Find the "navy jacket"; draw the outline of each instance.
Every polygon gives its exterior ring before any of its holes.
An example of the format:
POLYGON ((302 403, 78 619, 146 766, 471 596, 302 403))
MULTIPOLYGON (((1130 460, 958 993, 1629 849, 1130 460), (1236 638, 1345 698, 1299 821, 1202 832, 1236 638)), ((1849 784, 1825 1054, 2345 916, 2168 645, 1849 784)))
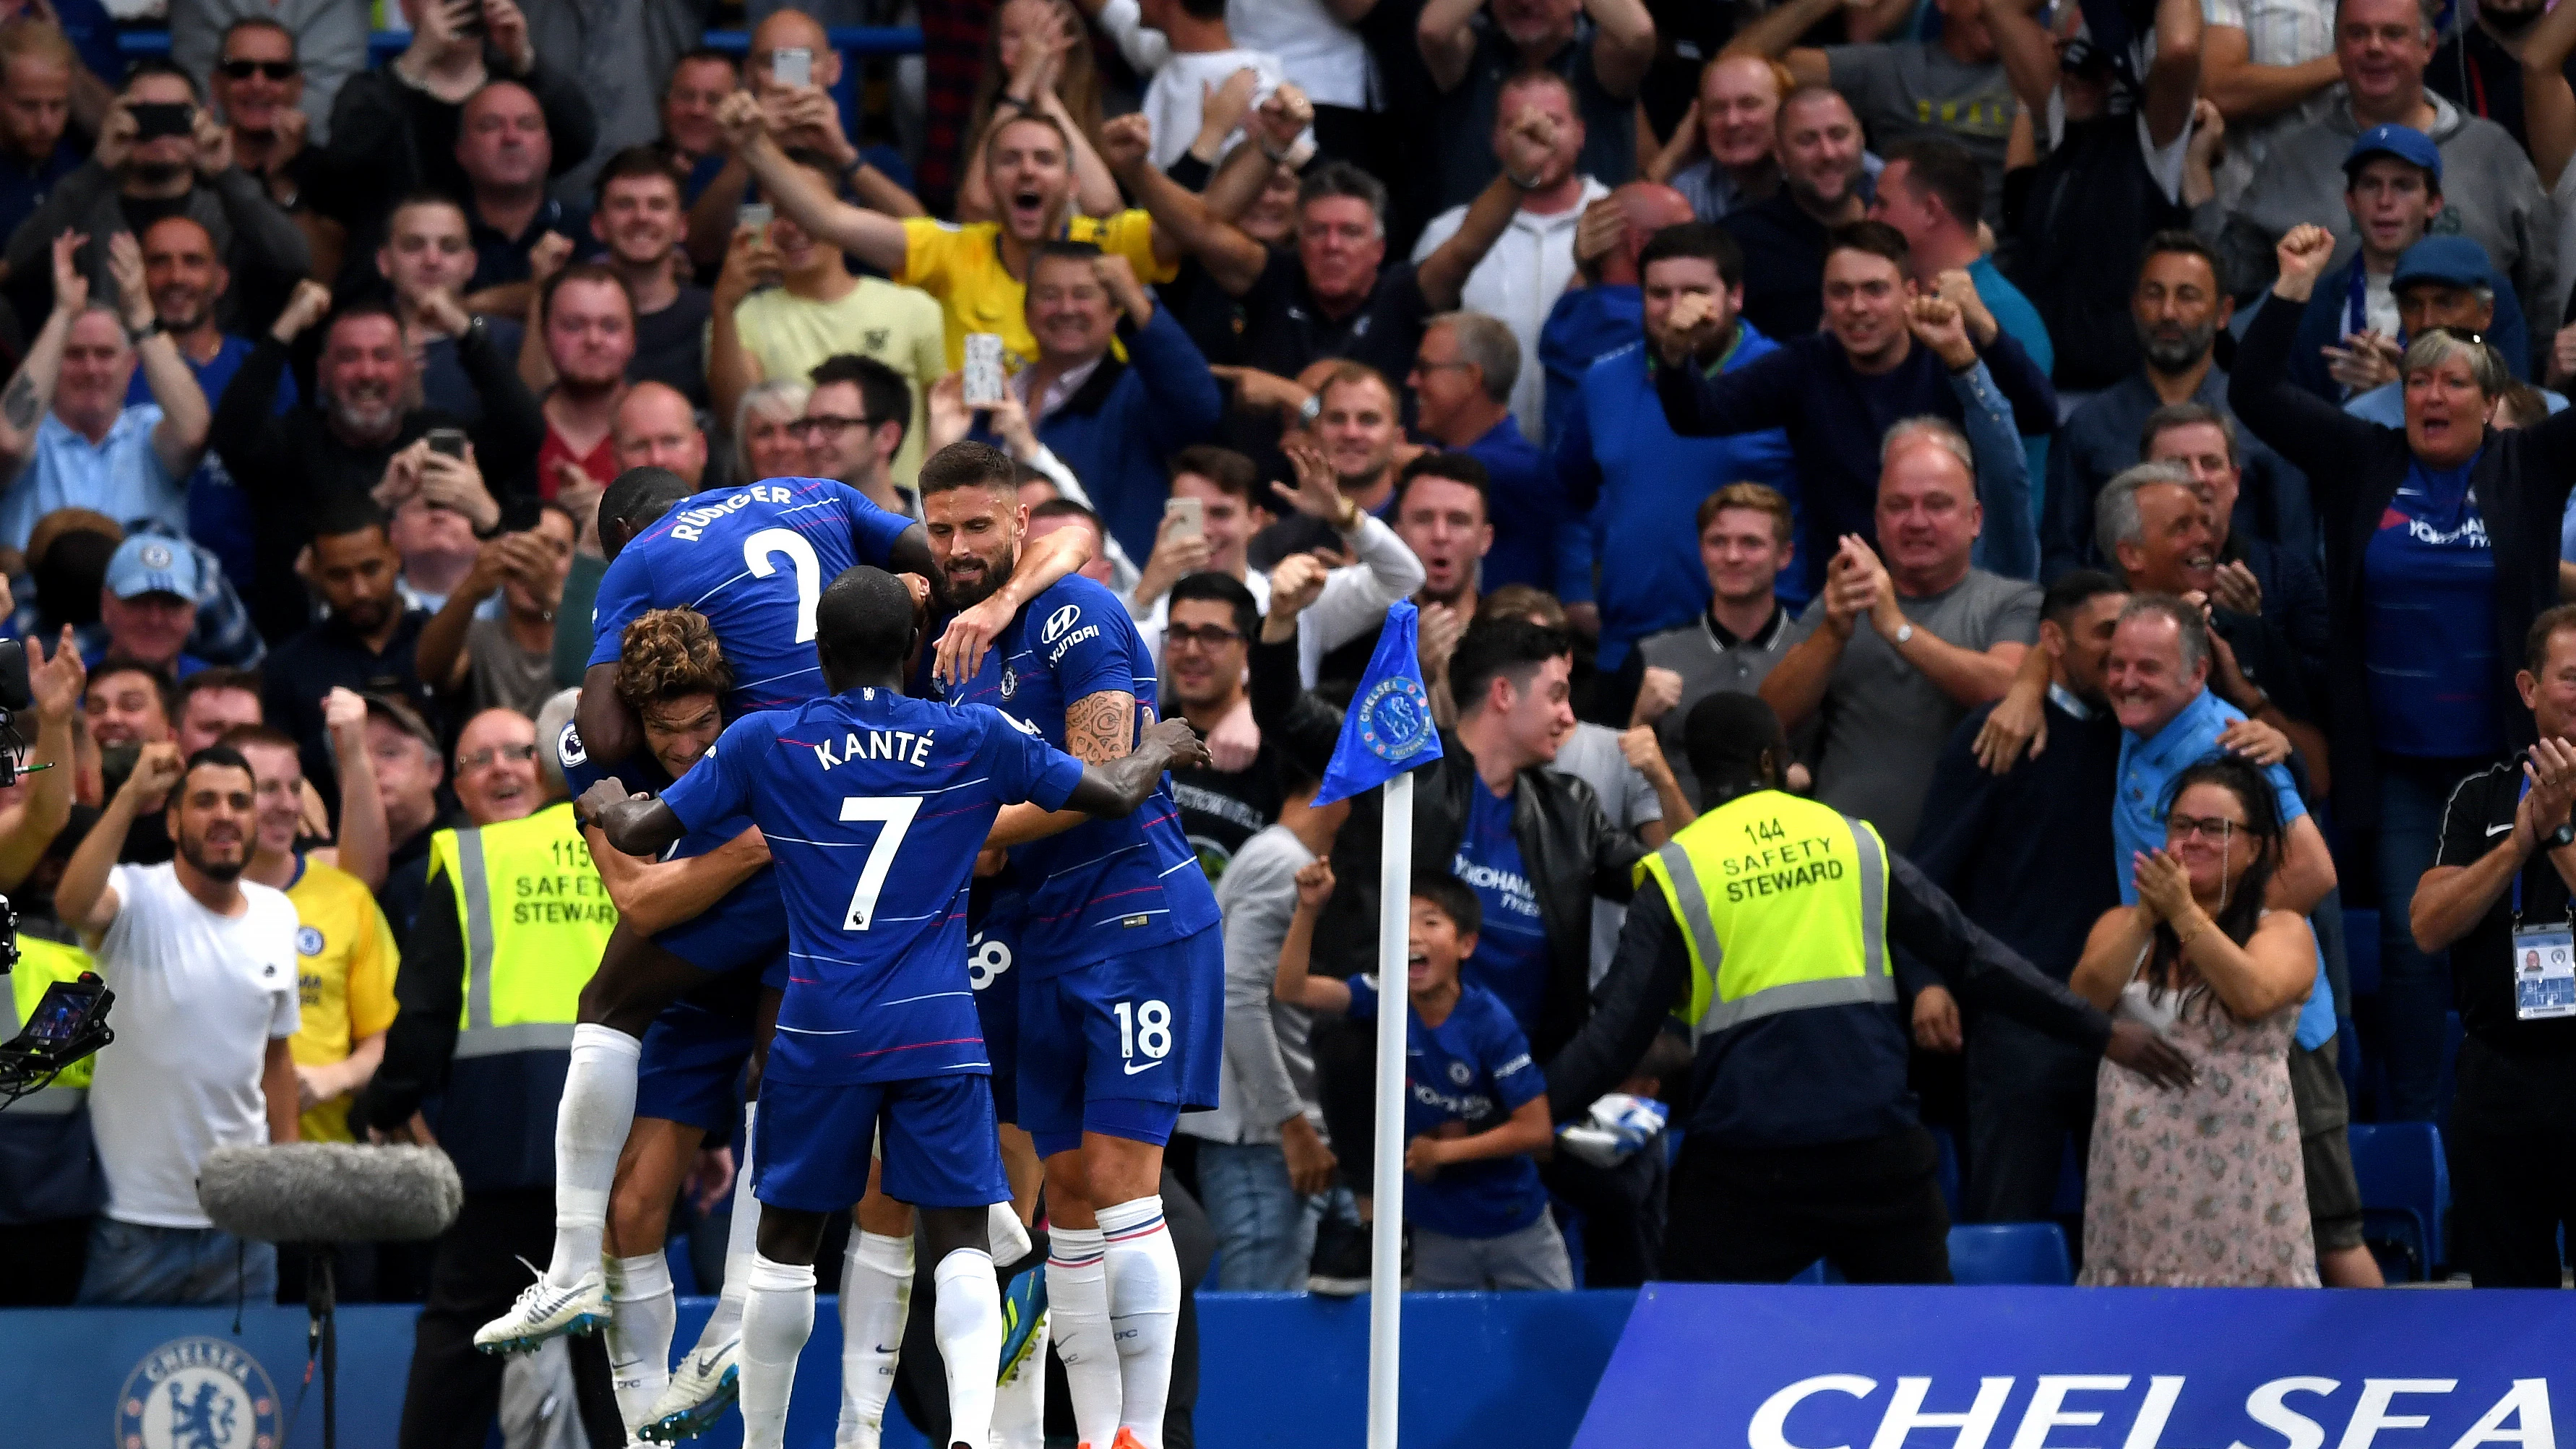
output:
POLYGON ((1036 436, 1077 476, 1111 533, 1132 558, 1141 560, 1150 555, 1169 489, 1166 462, 1174 451, 1210 438, 1222 411, 1222 395, 1206 360, 1167 307, 1157 306, 1142 329, 1122 319, 1117 330, 1128 357, 1106 356, 1085 384, 1062 406, 1035 423, 1036 436))
MULTIPOLYGON (((1874 543, 1880 442, 1891 424, 1928 414, 1961 424, 1962 408, 1939 357, 1918 343, 1910 346, 1905 360, 1889 373, 1868 377, 1853 370, 1839 342, 1829 334, 1807 333, 1784 341, 1779 350, 1745 367, 1710 377, 1694 369, 1656 369, 1655 385, 1674 433, 1686 438, 1783 429, 1799 466, 1803 495, 1801 550, 1813 559, 1829 558, 1840 535, 1855 534, 1874 543)), ((2048 379, 2016 341, 2001 331, 1980 353, 2025 437, 2049 434, 2057 427, 2056 398, 2048 379)))

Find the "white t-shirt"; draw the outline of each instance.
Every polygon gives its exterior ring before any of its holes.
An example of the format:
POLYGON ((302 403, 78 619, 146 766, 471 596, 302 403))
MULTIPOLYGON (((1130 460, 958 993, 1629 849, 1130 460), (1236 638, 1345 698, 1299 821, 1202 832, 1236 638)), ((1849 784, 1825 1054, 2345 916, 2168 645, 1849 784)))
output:
MULTIPOLYGON (((1259 53, 1271 59, 1273 70, 1265 70, 1264 96, 1276 81, 1275 69, 1294 81, 1314 104, 1359 109, 1373 109, 1374 72, 1367 47, 1355 29, 1335 18, 1320 0, 1229 0, 1226 18, 1230 37, 1239 50, 1259 53)), ((1106 0, 1094 18, 1139 75, 1155 73, 1175 55, 1166 34, 1142 25, 1139 0, 1106 0)), ((1183 138, 1173 156, 1194 138, 1196 122, 1193 118, 1191 136, 1183 138)), ((1234 68, 1212 78, 1219 82, 1234 68)))
POLYGON ((1313 104, 1372 110, 1373 65, 1366 45, 1354 27, 1339 20, 1320 0, 1229 0, 1227 17, 1230 32, 1237 45, 1275 56, 1289 79, 1301 87, 1313 104))
MULTIPOLYGON (((1278 59, 1265 53, 1239 48, 1225 51, 1176 53, 1154 72, 1140 106, 1152 126, 1151 160, 1158 169, 1168 168, 1192 147, 1202 126, 1205 88, 1224 85, 1238 70, 1252 69, 1260 78, 1255 90, 1255 105, 1275 91, 1285 76, 1278 59)), ((1245 138, 1240 126, 1230 133, 1219 149, 1220 158, 1245 138)))
POLYGON ((94 1133, 109 1192, 107 1216, 133 1224, 209 1228, 195 1189, 199 1164, 214 1146, 266 1143, 268 1130, 262 1083, 268 1041, 292 1036, 300 1027, 295 910, 282 891, 242 881, 246 910, 231 918, 212 913, 179 885, 173 864, 115 866, 109 881, 121 904, 96 953, 99 973, 115 994, 111 1023, 117 1040, 99 1053, 89 1099, 94 1133))
MULTIPOLYGON (((1578 204, 1562 212, 1545 215, 1518 210, 1500 238, 1471 271, 1462 288, 1459 308, 1492 316, 1505 322, 1521 345, 1522 366, 1513 388, 1511 410, 1526 439, 1544 447, 1544 369, 1538 357, 1538 340, 1554 305, 1575 277, 1573 242, 1585 206, 1609 193, 1609 188, 1586 176, 1578 204)), ((1460 205, 1436 215, 1420 234, 1412 258, 1418 266, 1461 228, 1468 208, 1460 205)))

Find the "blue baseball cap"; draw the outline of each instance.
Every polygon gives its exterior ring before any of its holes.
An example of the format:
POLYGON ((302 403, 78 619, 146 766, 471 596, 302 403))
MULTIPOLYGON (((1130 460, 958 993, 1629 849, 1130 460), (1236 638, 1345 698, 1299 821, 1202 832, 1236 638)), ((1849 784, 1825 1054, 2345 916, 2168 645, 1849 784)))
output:
POLYGON ((2460 235, 2427 236, 2402 252, 2391 280, 2392 292, 2419 281, 2464 287, 2492 286, 2493 270, 2484 247, 2472 238, 2460 235))
POLYGON ((2442 162, 2440 151, 2429 137, 2419 130, 2402 125, 2382 124, 2360 134, 2342 164, 2348 178, 2369 158, 2379 155, 2390 156, 2425 170, 2437 186, 2441 180, 2442 162))
POLYGON ((201 565, 193 548, 183 541, 147 533, 126 537, 110 558, 104 576, 104 585, 116 598, 130 600, 149 593, 168 593, 192 602, 198 599, 202 583, 201 565))

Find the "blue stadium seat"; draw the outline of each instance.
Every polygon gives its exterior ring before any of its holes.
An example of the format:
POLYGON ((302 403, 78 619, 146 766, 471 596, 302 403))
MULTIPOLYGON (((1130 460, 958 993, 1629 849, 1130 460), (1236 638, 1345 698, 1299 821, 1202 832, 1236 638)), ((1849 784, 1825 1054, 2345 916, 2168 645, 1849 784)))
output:
POLYGON ((2412 1275, 2428 1279, 2441 1259, 2441 1229, 2451 1196, 2447 1166, 2438 1129, 2429 1123, 2353 1124, 2348 1130, 2351 1153, 2363 1203, 2365 1237, 2371 1241, 2396 1243, 2406 1250, 2412 1275))
POLYGON ((1948 1246, 1954 1280, 1963 1285, 2024 1285, 2061 1286, 2071 1284, 2073 1275, 2066 1237, 2058 1223, 2030 1223, 1959 1225, 1949 1231, 1948 1246))

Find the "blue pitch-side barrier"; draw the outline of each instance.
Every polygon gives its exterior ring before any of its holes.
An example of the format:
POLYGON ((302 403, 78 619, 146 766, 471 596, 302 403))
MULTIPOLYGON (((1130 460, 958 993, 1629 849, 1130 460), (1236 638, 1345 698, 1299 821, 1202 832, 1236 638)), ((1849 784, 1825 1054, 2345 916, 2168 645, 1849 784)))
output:
MULTIPOLYGON (((0 1443, 52 1449, 316 1449, 320 1442, 320 1384, 304 1392, 307 1317, 300 1308, 266 1307, 245 1311, 237 1338, 230 1309, 77 1309, 0 1311, 0 1399, 9 1423, 0 1443), (205 1439, 177 1432, 193 1420, 215 1431, 205 1439)), ((1403 1439, 1408 1449, 1562 1449, 1571 1439, 1637 1295, 1624 1290, 1560 1294, 1425 1294, 1406 1297, 1403 1439)), ((1298 1449, 1361 1443, 1365 1432, 1367 1302, 1265 1294, 1202 1294, 1199 1299, 1202 1364, 1196 1442, 1214 1449, 1298 1449)), ((416 1308, 350 1305, 339 1312, 339 1442, 368 1449, 395 1443, 416 1308)), ((791 1449, 830 1449, 838 1400, 839 1324, 827 1298, 802 1361, 787 1439, 791 1449)), ((692 1342, 713 1300, 683 1299, 678 1341, 692 1342)), ((883 1441, 891 1449, 927 1449, 894 1408, 883 1441)), ((738 1417, 696 1443, 709 1449, 738 1449, 738 1417)))
POLYGON ((1576 1449, 1849 1449, 2232 1449, 2473 1449, 2492 1442, 2555 1449, 2552 1398, 2576 1390, 2576 1294, 2482 1291, 2075 1290, 2036 1288, 1761 1288, 1654 1285, 1642 1292, 1575 1442, 1576 1449))

